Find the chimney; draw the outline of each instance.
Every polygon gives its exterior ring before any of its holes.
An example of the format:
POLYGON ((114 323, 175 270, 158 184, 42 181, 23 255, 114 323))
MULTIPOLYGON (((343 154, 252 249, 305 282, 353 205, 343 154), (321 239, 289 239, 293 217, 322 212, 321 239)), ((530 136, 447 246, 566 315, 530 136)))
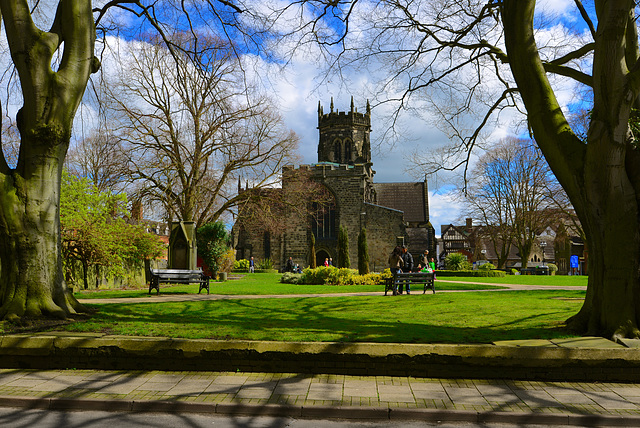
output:
POLYGON ((469 233, 472 232, 473 224, 472 226, 473 221, 472 218, 466 218, 466 224, 465 228, 469 233))

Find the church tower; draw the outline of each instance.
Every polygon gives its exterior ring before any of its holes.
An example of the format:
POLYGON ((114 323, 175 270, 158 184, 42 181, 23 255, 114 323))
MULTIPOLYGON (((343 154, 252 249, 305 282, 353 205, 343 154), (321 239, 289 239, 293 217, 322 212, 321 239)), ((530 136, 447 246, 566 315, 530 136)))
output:
POLYGON ((371 114, 370 104, 367 100, 366 113, 359 113, 354 107, 354 102, 352 96, 350 111, 344 112, 334 111, 334 102, 331 98, 330 113, 324 114, 322 105, 318 102, 318 127, 319 131, 318 162, 328 162, 347 165, 364 164, 371 167, 371 159, 370 136, 371 124, 370 120, 371 114))

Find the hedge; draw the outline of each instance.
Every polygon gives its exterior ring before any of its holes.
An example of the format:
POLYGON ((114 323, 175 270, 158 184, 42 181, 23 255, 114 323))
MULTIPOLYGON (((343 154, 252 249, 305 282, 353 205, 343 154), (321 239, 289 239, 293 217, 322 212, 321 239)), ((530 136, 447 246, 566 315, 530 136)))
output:
POLYGON ((466 270, 462 271, 444 270, 436 270, 436 276, 439 277, 455 276, 458 277, 506 277, 506 272, 499 270, 488 270, 490 271, 482 270, 466 270))

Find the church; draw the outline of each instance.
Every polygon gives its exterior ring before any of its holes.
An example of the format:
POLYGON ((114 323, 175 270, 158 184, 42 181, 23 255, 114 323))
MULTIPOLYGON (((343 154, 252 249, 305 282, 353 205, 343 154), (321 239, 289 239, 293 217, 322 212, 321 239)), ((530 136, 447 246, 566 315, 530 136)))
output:
POLYGON ((365 113, 357 112, 352 97, 349 111, 337 111, 332 98, 329 112, 325 113, 322 104, 318 104, 318 163, 308 165, 283 167, 282 189, 287 188, 287 179, 298 171, 308 173, 311 180, 324 186, 330 199, 329 208, 313 215, 313 209, 309 209, 309 216, 282 215, 288 217, 285 226, 277 230, 266 230, 256 225, 253 217, 241 211, 232 230, 232 237, 237 259, 272 260, 274 268, 282 271, 289 257, 303 268, 310 264, 312 235, 315 241, 314 251, 317 265, 322 265, 326 259, 336 259, 339 227, 343 227, 348 234, 350 264, 352 268, 358 268, 358 237, 362 229, 366 230, 368 251, 371 271, 381 271, 387 268, 388 256, 396 245, 406 245, 415 259, 427 249, 436 258, 436 241, 434 228, 429 221, 429 198, 427 181, 417 182, 375 183, 371 152, 370 136, 371 126, 371 108, 367 100, 365 113))

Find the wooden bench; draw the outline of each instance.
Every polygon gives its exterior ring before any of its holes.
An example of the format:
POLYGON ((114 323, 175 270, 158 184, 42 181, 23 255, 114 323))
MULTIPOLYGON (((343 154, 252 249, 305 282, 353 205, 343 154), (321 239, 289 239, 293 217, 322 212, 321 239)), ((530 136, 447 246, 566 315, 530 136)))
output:
POLYGON ((401 272, 396 274, 392 278, 388 278, 385 283, 385 294, 386 296, 388 291, 396 290, 399 285, 409 286, 415 284, 424 284, 423 294, 426 294, 427 289, 431 289, 435 295, 434 273, 428 272, 401 272))
POLYGON ((202 270, 163 269, 150 269, 151 275, 149 290, 149 294, 151 294, 151 290, 155 288, 159 295, 159 283, 181 283, 183 284, 196 283, 200 284, 198 294, 204 289, 206 289, 209 295, 209 277, 204 274, 202 270))

